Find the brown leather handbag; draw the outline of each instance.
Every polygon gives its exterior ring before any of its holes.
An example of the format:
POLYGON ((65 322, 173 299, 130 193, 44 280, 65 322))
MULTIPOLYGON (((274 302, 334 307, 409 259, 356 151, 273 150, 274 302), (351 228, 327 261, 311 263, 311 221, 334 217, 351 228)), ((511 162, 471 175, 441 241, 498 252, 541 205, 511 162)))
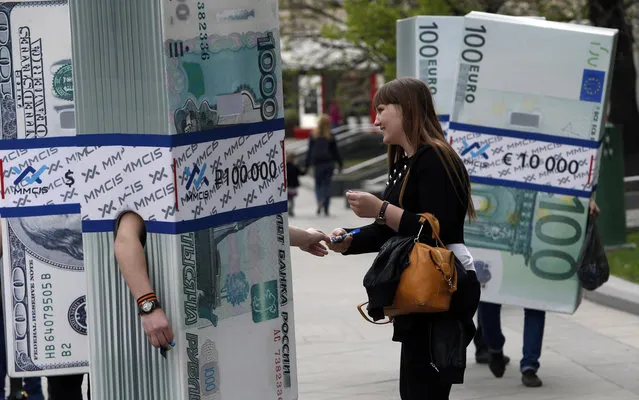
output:
POLYGON ((361 308, 368 303, 359 304, 358 310, 365 319, 376 324, 383 324, 391 322, 393 316, 415 313, 432 313, 449 311, 452 295, 457 289, 457 275, 454 256, 453 252, 446 248, 439 237, 440 227, 437 218, 428 213, 420 214, 421 228, 414 240, 414 244, 409 257, 409 264, 401 274, 399 283, 395 293, 393 304, 384 308, 384 315, 390 317, 388 321, 380 323, 371 320, 361 308), (419 240, 426 221, 430 224, 433 233, 432 237, 437 241, 435 247, 420 242, 419 240))

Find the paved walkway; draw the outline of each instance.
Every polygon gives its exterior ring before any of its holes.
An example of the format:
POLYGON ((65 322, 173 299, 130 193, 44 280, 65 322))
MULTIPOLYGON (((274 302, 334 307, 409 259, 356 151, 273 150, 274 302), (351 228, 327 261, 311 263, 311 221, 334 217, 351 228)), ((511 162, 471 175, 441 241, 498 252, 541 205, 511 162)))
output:
MULTIPOLYGON (((373 260, 374 255, 344 256, 333 254, 320 259, 294 249, 292 253, 299 384, 300 400, 381 400, 398 399, 399 344, 390 341, 392 327, 376 326, 365 322, 354 307, 366 298, 361 279, 373 260)), ((474 348, 472 343, 468 350, 469 360, 465 384, 453 387, 451 399, 536 400, 622 400, 639 399, 639 317, 584 301, 574 315, 547 314, 546 331, 539 375, 545 383, 542 388, 526 388, 521 384, 518 366, 522 346, 523 310, 513 307, 503 307, 502 324, 507 341, 504 351, 513 358, 502 380, 494 379, 487 367, 474 364, 474 348)), ((290 224, 302 227, 312 226, 329 232, 336 227, 361 225, 357 218, 345 208, 343 199, 333 198, 331 218, 317 217, 312 192, 303 186, 297 201, 296 217, 289 219, 290 224)))

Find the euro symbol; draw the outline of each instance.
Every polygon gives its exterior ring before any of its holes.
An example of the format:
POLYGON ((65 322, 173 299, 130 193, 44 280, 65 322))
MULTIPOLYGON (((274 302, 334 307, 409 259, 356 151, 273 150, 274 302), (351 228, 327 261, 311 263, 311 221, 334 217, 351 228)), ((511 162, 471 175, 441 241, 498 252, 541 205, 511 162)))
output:
POLYGON ((504 164, 510 166, 511 164, 512 153, 506 153, 503 158, 503 160, 504 164))

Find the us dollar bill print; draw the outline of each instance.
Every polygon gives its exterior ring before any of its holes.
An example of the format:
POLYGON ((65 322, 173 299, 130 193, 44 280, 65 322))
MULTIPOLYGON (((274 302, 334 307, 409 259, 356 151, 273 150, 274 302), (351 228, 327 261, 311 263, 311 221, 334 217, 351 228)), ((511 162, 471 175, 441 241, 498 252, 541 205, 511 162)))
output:
POLYGON ((5 265, 3 274, 5 307, 11 311, 5 321, 7 334, 8 355, 15 372, 36 376, 56 370, 67 373, 84 371, 88 365, 86 306, 86 285, 82 284, 84 273, 81 222, 79 214, 3 219, 3 247, 10 250, 4 254, 5 265))
MULTIPOLYGON (((5 321, 9 373, 13 376, 35 376, 80 373, 88 372, 88 347, 86 313, 86 291, 80 214, 50 215, 16 218, 2 218, 4 251, 3 264, 5 321)), ((50 1, 34 2, 25 1, 0 3, 0 89, 4 98, 0 106, 2 139, 25 139, 75 135, 75 114, 71 56, 70 20, 68 3, 64 1, 50 1)), ((71 188, 76 178, 74 169, 63 168, 56 160, 55 149, 43 149, 34 156, 5 170, 6 187, 19 203, 15 207, 29 206, 28 202, 54 191, 56 185, 66 189, 64 195, 76 197, 71 188), (16 191, 25 192, 17 197, 16 191)), ((2 159, 6 166, 11 163, 10 155, 2 159)))

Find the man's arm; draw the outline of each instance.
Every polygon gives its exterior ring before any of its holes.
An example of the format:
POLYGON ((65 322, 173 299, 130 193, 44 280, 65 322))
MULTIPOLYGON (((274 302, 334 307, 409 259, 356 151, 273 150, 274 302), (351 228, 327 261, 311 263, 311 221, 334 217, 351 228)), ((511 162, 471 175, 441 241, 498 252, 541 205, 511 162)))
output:
MULTIPOLYGON (((134 213, 125 213, 120 219, 116 234, 115 245, 115 255, 121 272, 132 294, 136 300, 143 296, 154 292, 148 274, 146 259, 140 237, 144 229, 144 223, 141 217, 134 213)), ((164 312, 161 308, 157 308, 150 313, 141 315, 142 323, 146 333, 153 346, 158 347, 167 347, 174 338, 172 329, 164 312)))
POLYGON ((289 234, 291 246, 299 247, 302 250, 317 256, 323 256, 329 253, 328 252, 325 246, 321 244, 321 241, 330 242, 330 238, 327 235, 320 231, 310 228, 306 230, 289 225, 289 234))
POLYGON ((146 259, 143 246, 140 240, 140 232, 142 231, 143 221, 137 214, 131 213, 126 213, 120 219, 116 235, 115 244, 115 255, 121 272, 131 292, 135 299, 153 291, 147 269, 146 259))

